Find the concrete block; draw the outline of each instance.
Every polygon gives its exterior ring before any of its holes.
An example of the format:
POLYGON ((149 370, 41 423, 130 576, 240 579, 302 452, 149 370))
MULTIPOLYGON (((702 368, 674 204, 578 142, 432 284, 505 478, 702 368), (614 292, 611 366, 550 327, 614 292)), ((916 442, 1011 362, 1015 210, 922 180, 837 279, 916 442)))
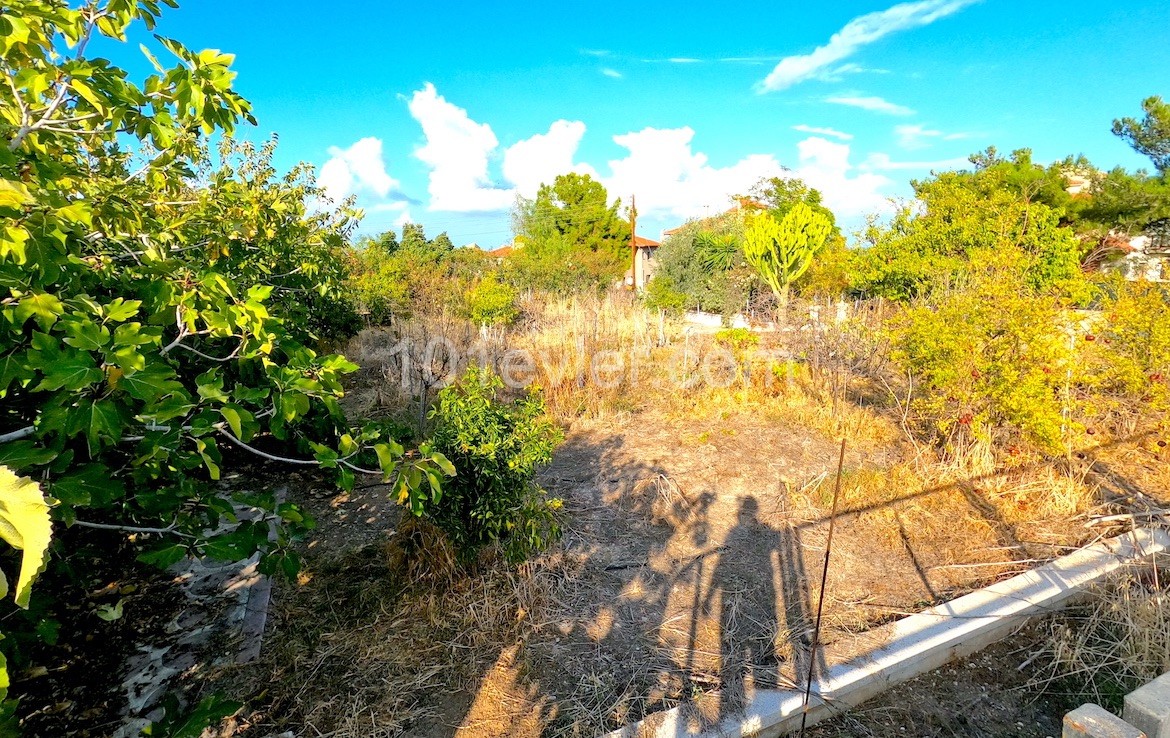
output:
MULTIPOLYGON (((954 659, 970 655, 1014 632, 1026 618, 1053 612, 1081 593, 1083 588, 1102 579, 1122 567, 1170 550, 1170 534, 1161 529, 1141 529, 1079 550, 1037 568, 874 630, 886 643, 849 662, 832 666, 814 682, 808 709, 808 724, 842 713, 893 686, 937 668, 954 659)), ((757 691, 741 714, 720 716, 715 724, 695 724, 688 704, 650 715, 642 721, 608 733, 603 738, 776 738, 799 728, 803 711, 803 689, 757 691)), ((1149 733, 1149 738, 1170 738, 1170 733, 1149 733)))
POLYGON ((1066 714, 1063 723, 1062 738, 1148 738, 1143 731, 1097 705, 1088 703, 1066 714))
POLYGON ((1124 698, 1123 716, 1126 721, 1145 731, 1149 738, 1170 738, 1170 674, 1165 674, 1132 692, 1124 698))

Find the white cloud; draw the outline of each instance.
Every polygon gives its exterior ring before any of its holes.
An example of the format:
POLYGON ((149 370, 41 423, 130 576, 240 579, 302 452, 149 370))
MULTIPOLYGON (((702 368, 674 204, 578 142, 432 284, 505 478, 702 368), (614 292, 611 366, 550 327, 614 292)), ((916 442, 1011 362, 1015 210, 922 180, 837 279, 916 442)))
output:
POLYGON ((689 57, 672 57, 667 59, 668 62, 678 64, 687 64, 698 63, 702 61, 701 59, 689 57))
POLYGON ((717 60, 724 63, 751 64, 754 65, 770 63, 777 61, 778 57, 772 56, 744 56, 740 57, 724 57, 717 60))
POLYGON ((430 209, 462 212, 504 210, 513 203, 513 190, 494 187, 488 177, 488 156, 499 144, 489 125, 476 123, 468 115, 466 110, 450 103, 437 93, 433 84, 427 82, 423 89, 415 92, 407 103, 410 113, 422 127, 426 143, 415 151, 415 156, 430 168, 428 191, 431 197, 430 209))
POLYGON ((622 197, 625 203, 631 194, 636 195, 639 212, 648 215, 670 215, 681 218, 704 214, 708 208, 725 208, 732 195, 744 193, 761 178, 782 175, 783 169, 774 156, 759 154, 749 155, 732 165, 720 168, 710 166, 706 155, 692 150, 693 129, 687 127, 676 129, 646 128, 640 131, 614 136, 613 141, 630 151, 624 158, 610 161, 611 176, 602 179, 611 197, 622 197))
POLYGON ((371 213, 394 212, 398 213, 393 222, 393 226, 400 229, 402 225, 409 222, 413 222, 409 207, 409 203, 405 202, 377 203, 368 209, 371 213))
POLYGON ((784 57, 757 87, 758 92, 779 91, 818 76, 828 67, 852 55, 861 48, 897 31, 924 26, 959 11, 977 0, 920 0, 916 2, 900 3, 884 10, 855 17, 831 37, 828 43, 807 54, 784 57))
POLYGON ((883 175, 865 171, 851 175, 854 168, 849 162, 850 148, 849 144, 837 143, 818 137, 810 137, 798 143, 798 166, 792 173, 807 184, 821 191, 824 203, 840 218, 848 218, 890 210, 889 199, 883 190, 894 183, 883 175))
POLYGON ((908 124, 895 127, 894 132, 898 138, 899 145, 905 149, 917 149, 924 148, 930 145, 925 139, 938 138, 944 135, 942 131, 928 128, 920 124, 908 124))
POLYGON ((616 79, 620 79, 624 76, 619 72, 611 68, 602 68, 601 73, 605 76, 616 79))
POLYGON ((915 111, 907 107, 890 102, 880 97, 874 96, 836 96, 827 98, 826 102, 834 104, 845 105, 883 114, 904 116, 913 115, 915 111))
POLYGON ((925 148, 929 146, 927 139, 936 139, 944 141, 951 141, 971 138, 974 134, 967 132, 946 133, 917 124, 901 125, 895 127, 894 132, 898 137, 900 147, 909 150, 925 148))
POLYGON ((898 162, 892 161, 888 154, 878 152, 870 155, 861 168, 868 170, 879 171, 908 170, 945 170, 956 169, 970 166, 970 161, 965 157, 957 157, 946 159, 930 161, 910 161, 898 162))
POLYGON ((345 149, 331 146, 328 151, 331 157, 321 168, 317 177, 317 184, 333 202, 339 203, 350 195, 371 193, 380 198, 385 198, 400 187, 399 183, 386 172, 381 139, 366 136, 345 149))
POLYGON ((552 183, 556 176, 573 171, 588 174, 596 178, 596 172, 587 165, 573 163, 573 158, 586 130, 585 123, 578 121, 558 120, 551 125, 547 134, 538 134, 518 142, 507 149, 504 155, 502 171, 505 179, 516 186, 516 190, 522 195, 529 198, 534 197, 541 184, 552 183))
POLYGON ((837 82, 842 80, 846 75, 855 74, 871 71, 860 66, 854 63, 848 63, 833 67, 827 67, 819 71, 815 74, 815 78, 820 81, 827 82, 837 82))
POLYGON ((817 127, 804 124, 793 125, 791 129, 801 132, 828 136, 840 139, 846 141, 853 140, 854 135, 826 127, 817 127))

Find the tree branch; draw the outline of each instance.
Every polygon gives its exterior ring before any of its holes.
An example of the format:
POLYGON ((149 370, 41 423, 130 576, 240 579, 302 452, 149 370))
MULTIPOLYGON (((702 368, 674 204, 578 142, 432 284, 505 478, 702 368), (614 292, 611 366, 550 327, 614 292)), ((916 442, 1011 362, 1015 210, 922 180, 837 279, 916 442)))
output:
MULTIPOLYGON (((315 459, 309 460, 277 456, 252 447, 235 436, 222 426, 217 424, 217 428, 222 435, 235 445, 265 459, 277 462, 301 465, 312 465, 319 466, 321 462, 315 459)), ((373 476, 384 476, 384 472, 377 470, 370 470, 355 465, 340 457, 336 462, 356 472, 373 476)))
POLYGON ((69 525, 75 525, 88 528, 117 531, 130 533, 151 534, 171 534, 185 538, 194 539, 197 537, 186 533, 179 532, 175 523, 163 528, 141 527, 99 523, 80 520, 75 520, 69 525))
POLYGON ((32 435, 35 433, 35 427, 31 425, 5 434, 0 434, 0 443, 6 443, 22 439, 32 435))
MULTIPOLYGON (((35 122, 22 125, 8 147, 9 151, 16 151, 28 135, 42 127, 48 125, 52 116, 64 101, 73 75, 66 74, 58 83, 57 91, 53 99, 41 114, 39 119, 35 122)), ((91 16, 79 42, 74 59, 81 61, 98 19, 104 14, 94 12, 91 16)))
POLYGON ((249 445, 229 432, 226 428, 218 427, 220 434, 239 447, 244 449, 256 455, 269 460, 278 462, 302 465, 319 465, 320 462, 315 459, 311 460, 297 459, 273 455, 255 448, 249 445))

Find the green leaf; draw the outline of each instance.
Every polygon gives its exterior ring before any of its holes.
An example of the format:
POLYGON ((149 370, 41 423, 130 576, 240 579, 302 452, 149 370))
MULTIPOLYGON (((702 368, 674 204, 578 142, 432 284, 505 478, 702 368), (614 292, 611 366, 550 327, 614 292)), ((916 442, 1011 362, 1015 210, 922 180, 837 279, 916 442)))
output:
POLYGON ((210 370, 196 378, 197 389, 199 396, 205 400, 220 402, 228 402, 231 398, 224 390, 224 378, 220 376, 216 370, 210 370))
POLYGON ((184 387, 171 367, 164 363, 154 362, 140 370, 126 373, 118 381, 117 386, 133 397, 151 404, 163 396, 185 394, 184 387))
POLYGON ((177 563, 187 556, 187 549, 183 546, 179 544, 172 544, 161 548, 141 553, 137 557, 139 561, 165 569, 177 563))
POLYGON ((30 466, 47 464, 57 456, 57 452, 50 449, 38 446, 36 442, 28 440, 19 440, 0 444, 0 465, 4 465, 17 470, 22 470, 30 466))
POLYGON ((85 433, 88 446, 91 457, 96 457, 105 444, 113 445, 120 440, 123 426, 123 422, 119 406, 115 401, 108 399, 103 399, 88 404, 82 403, 80 410, 80 417, 83 423, 82 429, 85 433))
POLYGON ((50 483, 49 492, 64 505, 75 507, 106 507, 116 500, 124 496, 125 492, 121 482, 113 478, 109 468, 99 463, 90 463, 78 469, 74 469, 50 483))
POLYGON ((48 331, 64 311, 64 306, 56 296, 48 293, 41 293, 27 296, 18 302, 14 313, 17 325, 22 325, 32 316, 43 331, 48 331))
POLYGON ((220 480, 220 471, 219 462, 221 461, 218 449, 213 439, 195 438, 196 448, 206 467, 212 480, 220 480))
POLYGON ((238 405, 228 404, 219 409, 221 414, 228 423, 234 435, 241 440, 247 442, 251 440, 259 429, 259 426, 250 412, 238 405))
POLYGON ((86 351, 92 351, 100 349, 110 340, 110 333, 108 329, 90 320, 82 318, 83 319, 73 319, 64 321, 66 336, 64 343, 78 349, 86 351))
POLYGON ((75 78, 70 81, 70 86, 87 102, 97 111, 104 111, 105 106, 102 100, 88 84, 79 79, 75 78))
POLYGON ((29 237, 28 231, 22 227, 15 225, 9 225, 0 232, 0 258, 12 257, 16 264, 25 264, 28 260, 26 244, 29 237))
POLYGON ((4 397, 9 387, 14 381, 22 383, 35 377, 35 373, 24 364, 24 354, 15 351, 0 358, 0 398, 4 397))
POLYGON ((225 718, 240 710, 244 706, 240 703, 230 701, 217 694, 203 700, 195 707, 189 711, 184 712, 179 705, 177 698, 172 694, 168 694, 164 702, 165 713, 163 717, 143 730, 144 734, 153 738, 199 738, 207 728, 216 726, 225 718))
MULTIPOLYGON (((75 391, 83 389, 104 379, 104 374, 96 365, 92 356, 88 353, 77 351, 58 352, 56 357, 35 367, 40 369, 44 376, 35 389, 37 391, 52 391, 60 389, 75 391)), ((35 352, 30 352, 31 359, 35 352)))
POLYGON ((31 194, 25 185, 21 182, 4 179, 0 179, 0 208, 6 208, 18 210, 24 206, 33 204, 35 201, 31 194))
POLYGON ((122 298, 117 298, 103 308, 103 313, 106 320, 117 322, 125 322, 136 315, 142 303, 140 300, 125 300, 122 298))
POLYGON ((121 619, 123 612, 124 600, 120 598, 115 605, 102 605, 95 609, 94 614, 105 622, 112 622, 121 619))
POLYGON ((33 582, 46 566, 48 549, 52 533, 52 526, 49 514, 49 506, 38 485, 30 479, 17 476, 6 467, 0 467, 0 536, 13 547, 22 551, 22 561, 15 593, 15 602, 20 607, 27 610, 33 582))
POLYGON ((435 452, 429 458, 436 463, 445 475, 452 477, 457 475, 456 469, 453 463, 447 459, 447 457, 441 453, 435 452))
POLYGON ((251 522, 246 522, 240 524, 235 530, 211 539, 204 544, 203 549, 205 554, 212 558, 225 561, 237 561, 248 557, 259 548, 267 544, 267 525, 261 525, 251 522))
POLYGON ((157 59, 144 44, 140 44, 140 49, 150 62, 155 69, 160 73, 165 73, 165 70, 157 59))
POLYGON ((401 445, 396 452, 390 444, 380 443, 373 446, 374 450, 379 462, 379 467, 383 473, 383 480, 389 479, 397 467, 398 461, 401 457, 401 445))
POLYGON ((286 422, 290 422, 308 413, 310 405, 308 397, 303 394, 295 392, 288 392, 280 395, 280 403, 281 415, 286 422))

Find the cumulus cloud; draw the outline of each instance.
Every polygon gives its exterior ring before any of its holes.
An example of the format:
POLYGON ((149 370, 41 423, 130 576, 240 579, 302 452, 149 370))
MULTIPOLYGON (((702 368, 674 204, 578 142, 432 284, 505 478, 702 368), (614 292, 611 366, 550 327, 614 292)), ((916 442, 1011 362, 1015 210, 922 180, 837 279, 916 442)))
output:
POLYGON ((804 124, 793 125, 791 129, 801 132, 833 137, 846 141, 853 140, 854 135, 826 127, 817 127, 804 124))
POLYGON ((321 167, 317 177, 317 184, 332 202, 338 203, 351 195, 372 194, 380 198, 385 198, 398 190, 400 183, 387 173, 383 155, 382 141, 374 136, 361 139, 345 149, 334 146, 329 148, 330 159, 321 167))
POLYGON ((828 42, 807 54, 784 57, 757 87, 758 92, 779 91, 822 74, 828 68, 852 55, 860 49, 892 33, 926 25, 959 11, 978 0, 920 0, 916 2, 899 3, 885 10, 864 14, 853 19, 832 36, 828 42))
MULTIPOLYGON (((863 167, 851 166, 849 144, 831 142, 823 135, 850 141, 849 133, 802 124, 793 129, 817 134, 798 143, 798 166, 788 171, 773 154, 750 154, 726 166, 712 166, 706 154, 694 149, 695 131, 689 127, 670 129, 647 128, 612 137, 628 153, 610 161, 605 175, 586 163, 574 161, 587 129, 582 121, 556 120, 546 131, 517 142, 502 152, 490 125, 472 120, 465 110, 447 101, 429 83, 408 99, 409 112, 421 126, 426 141, 414 153, 429 169, 429 210, 472 213, 505 211, 519 194, 532 198, 540 186, 567 172, 586 173, 602 182, 612 198, 637 196, 639 211, 650 217, 685 219, 725 208, 733 195, 744 193, 763 178, 797 176, 823 192, 826 204, 844 218, 885 209, 885 190, 892 182, 879 171, 883 169, 911 168, 911 164, 872 157, 863 167), (489 174, 489 162, 501 159, 500 180, 508 186, 493 182, 489 174)), ((368 137, 345 149, 330 149, 332 157, 322 169, 318 181, 334 197, 367 191, 383 199, 368 207, 372 212, 393 214, 395 226, 411 220, 410 202, 398 192, 398 183, 386 173, 380 140, 368 137)))
POLYGON ((798 165, 793 173, 807 184, 821 191, 824 202, 837 216, 846 218, 887 211, 890 207, 888 197, 883 191, 894 183, 888 177, 869 171, 855 172, 849 161, 851 150, 848 144, 838 143, 814 136, 798 142, 798 165))
POLYGON ((759 154, 750 155, 727 167, 711 167, 705 154, 693 151, 692 142, 695 132, 689 127, 674 129, 657 129, 648 127, 640 131, 614 136, 613 141, 630 152, 624 158, 608 162, 612 174, 602 180, 611 196, 627 197, 636 193, 639 212, 649 215, 670 215, 681 218, 703 214, 709 207, 725 207, 732 195, 745 192, 761 178, 782 175, 783 169, 774 156, 759 154))
POLYGON ((397 214, 392 222, 395 227, 400 229, 405 223, 414 222, 409 209, 409 203, 405 202, 389 202, 387 203, 378 203, 368 208, 369 213, 381 213, 388 212, 397 214))
POLYGON ((833 96, 825 99, 827 103, 849 106, 883 114, 903 116, 912 115, 916 112, 907 107, 890 102, 880 97, 874 96, 833 96))
POLYGON ((586 130, 585 123, 578 121, 558 120, 551 125, 547 133, 538 134, 514 144, 505 151, 502 170, 505 179, 514 185, 519 194, 530 198, 534 197, 541 184, 551 183, 557 175, 573 172, 578 172, 596 177, 596 172, 587 165, 574 163, 573 159, 586 130))
POLYGON ((410 113, 422 128, 426 143, 415 151, 415 156, 430 168, 428 190, 431 197, 430 209, 465 212, 503 210, 513 204, 513 190, 494 187, 488 176, 489 154, 498 147, 498 140, 489 125, 475 122, 468 115, 466 110, 451 103, 438 94, 433 84, 427 82, 423 89, 415 92, 407 103, 410 113))

